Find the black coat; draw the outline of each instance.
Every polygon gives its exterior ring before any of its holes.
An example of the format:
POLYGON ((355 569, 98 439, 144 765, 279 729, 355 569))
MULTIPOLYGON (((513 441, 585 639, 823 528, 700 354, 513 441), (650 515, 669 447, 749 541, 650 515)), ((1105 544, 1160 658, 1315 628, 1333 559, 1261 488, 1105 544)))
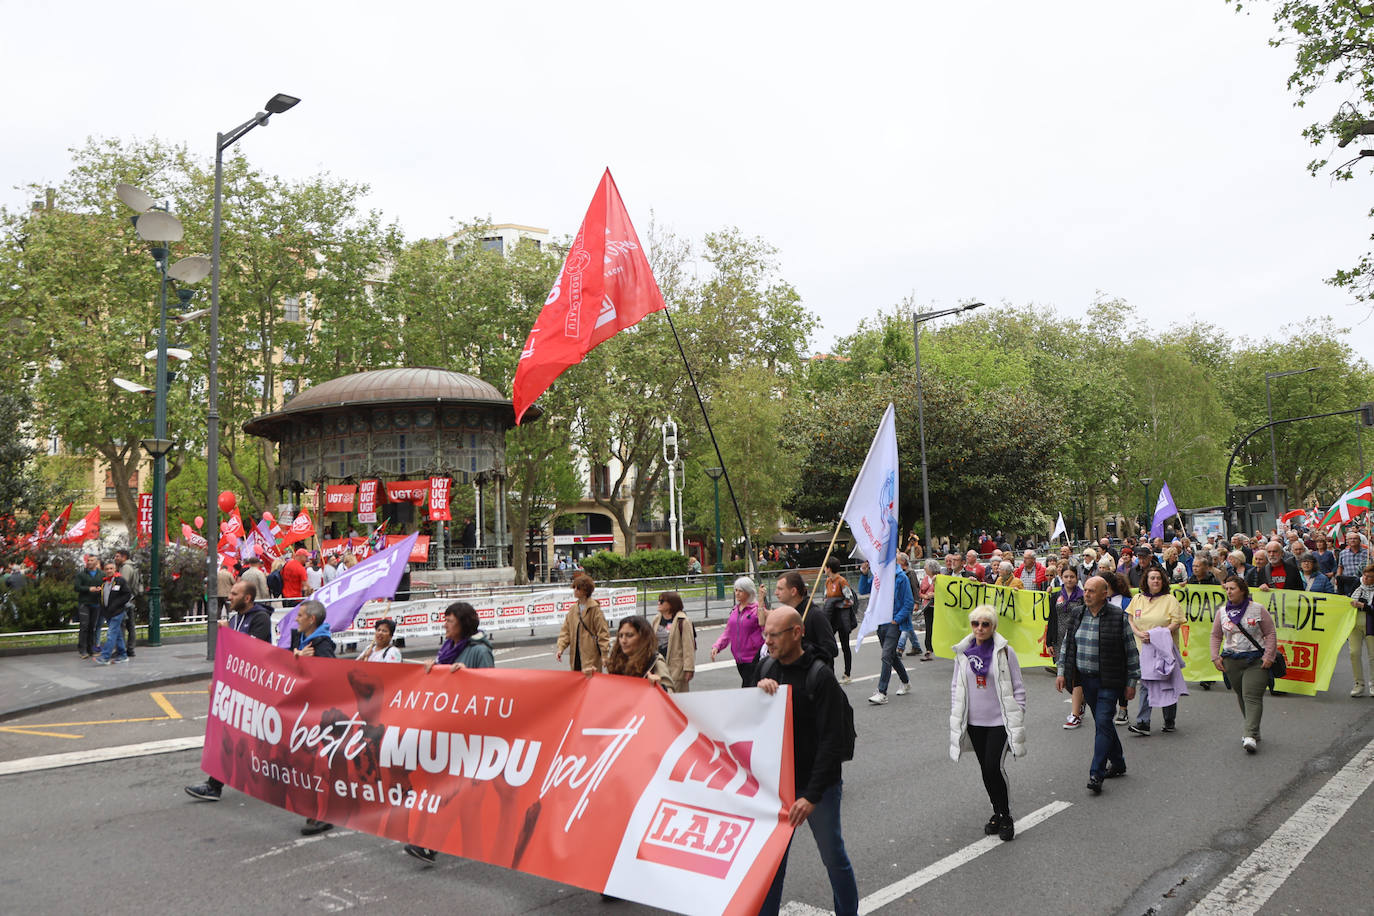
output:
POLYGON ((125 611, 127 606, 132 599, 132 593, 128 584, 122 576, 115 575, 110 581, 110 586, 107 594, 103 580, 100 594, 101 610, 101 618, 107 620, 125 611))
POLYGON ((271 609, 260 603, 255 603, 249 610, 241 614, 232 615, 228 625, 237 632, 246 633, 252 637, 267 642, 271 642, 271 609))

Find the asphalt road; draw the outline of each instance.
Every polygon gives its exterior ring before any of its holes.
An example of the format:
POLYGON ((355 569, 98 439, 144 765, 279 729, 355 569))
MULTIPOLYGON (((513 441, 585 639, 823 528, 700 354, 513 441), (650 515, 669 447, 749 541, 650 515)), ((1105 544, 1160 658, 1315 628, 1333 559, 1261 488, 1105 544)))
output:
MULTIPOLYGON (((1184 914, 1258 848, 1271 851, 1260 867, 1297 861, 1305 840, 1311 851, 1261 908, 1224 907, 1225 913, 1374 913, 1367 868, 1374 837, 1374 793, 1359 787, 1338 792, 1351 807, 1307 824, 1311 798, 1374 739, 1374 699, 1349 699, 1350 669, 1343 661, 1327 695, 1266 699, 1263 750, 1249 757, 1240 749, 1241 719, 1233 697, 1218 688, 1183 699, 1177 733, 1140 738, 1123 733, 1129 773, 1092 798, 1085 789, 1093 730, 1063 731, 1066 706, 1047 674, 1027 670, 1029 757, 1009 764, 1014 816, 1041 819, 1008 844, 984 840, 981 828, 990 813, 973 759, 948 760, 949 661, 912 662, 913 693, 876 708, 864 702, 876 683, 877 655, 869 645, 855 662, 856 683, 846 688, 857 713, 858 751, 845 773, 844 830, 868 913, 1184 914)), ((346 830, 302 839, 299 818, 230 790, 215 804, 193 802, 181 787, 200 780, 197 749, 32 771, 30 758, 200 736, 206 707, 205 683, 195 683, 84 702, 0 725, 0 764, 20 771, 0 776, 0 899, 6 912, 83 913, 95 908, 111 913, 386 911, 512 913, 639 913, 649 909, 495 867, 447 857, 429 869, 403 855, 399 844, 346 830)), ((795 840, 784 895, 793 914, 829 908, 830 890, 807 829, 795 840)), ((498 666, 554 668, 548 645, 499 649, 498 666)), ((699 673, 693 689, 725 689, 737 685, 733 663, 724 657, 718 667, 699 673)))

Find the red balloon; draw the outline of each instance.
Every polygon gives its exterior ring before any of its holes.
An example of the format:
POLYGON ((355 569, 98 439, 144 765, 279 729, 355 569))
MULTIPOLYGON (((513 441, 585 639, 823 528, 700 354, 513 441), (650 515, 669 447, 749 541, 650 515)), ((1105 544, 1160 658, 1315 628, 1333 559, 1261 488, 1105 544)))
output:
POLYGON ((194 519, 195 528, 200 529, 203 527, 204 521, 203 517, 198 515, 194 519))
POLYGON ((265 511, 262 513, 262 517, 270 522, 275 521, 275 519, 272 513, 268 511, 265 511))
POLYGON ((218 505, 221 511, 227 513, 231 512, 236 507, 236 497, 233 491, 226 490, 221 493, 218 498, 218 505))

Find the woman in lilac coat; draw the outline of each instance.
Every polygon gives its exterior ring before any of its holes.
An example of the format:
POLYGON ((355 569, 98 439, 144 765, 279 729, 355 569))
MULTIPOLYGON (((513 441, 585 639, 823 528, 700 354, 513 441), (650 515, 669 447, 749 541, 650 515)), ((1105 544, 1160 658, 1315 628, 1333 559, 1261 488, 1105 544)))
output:
POLYGON ((719 651, 728 647, 735 661, 744 688, 755 686, 755 667, 764 643, 763 630, 766 612, 759 602, 757 586, 750 577, 739 577, 734 584, 735 604, 722 634, 712 647, 710 658, 714 661, 719 651))

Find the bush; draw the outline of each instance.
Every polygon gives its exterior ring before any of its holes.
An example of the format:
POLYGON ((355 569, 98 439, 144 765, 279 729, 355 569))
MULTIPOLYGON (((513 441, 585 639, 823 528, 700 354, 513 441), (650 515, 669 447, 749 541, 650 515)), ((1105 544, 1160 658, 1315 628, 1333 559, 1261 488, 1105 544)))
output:
POLYGON ((62 581, 56 578, 45 578, 17 593, 10 592, 6 595, 14 604, 7 608, 2 628, 8 631, 49 630, 63 628, 77 613, 77 596, 71 581, 62 581))
POLYGON ((625 578, 624 572, 627 566, 627 558, 607 549, 586 558, 582 561, 582 566, 586 573, 599 583, 614 579, 625 578))
POLYGON ((671 550, 638 550, 627 557, 622 578, 682 577, 686 574, 688 559, 685 555, 671 550))

